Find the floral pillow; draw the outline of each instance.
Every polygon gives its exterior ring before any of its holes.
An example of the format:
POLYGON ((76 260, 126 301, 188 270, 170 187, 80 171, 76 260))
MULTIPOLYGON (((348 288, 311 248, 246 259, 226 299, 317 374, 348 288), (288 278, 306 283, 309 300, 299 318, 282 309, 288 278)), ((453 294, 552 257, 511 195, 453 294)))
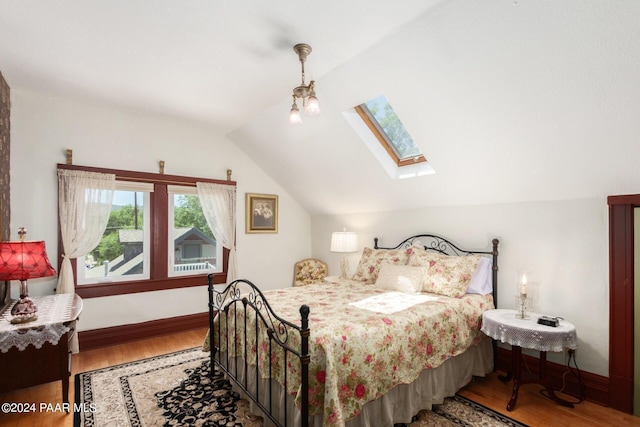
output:
POLYGON ((417 250, 413 249, 410 254, 409 259, 407 264, 411 266, 423 266, 428 268, 425 278, 422 285, 422 291, 458 298, 463 296, 466 292, 472 276, 477 267, 480 260, 480 255, 458 256, 450 256, 423 250, 417 250))
POLYGON ((408 251, 401 249, 373 249, 365 247, 356 271, 352 278, 352 279, 372 284, 376 282, 381 265, 385 263, 392 264, 405 265, 409 257, 408 251))
POLYGON ((437 252, 426 250, 421 246, 415 244, 405 249, 406 253, 408 257, 407 265, 418 266, 429 266, 430 261, 440 256, 447 256, 437 252))

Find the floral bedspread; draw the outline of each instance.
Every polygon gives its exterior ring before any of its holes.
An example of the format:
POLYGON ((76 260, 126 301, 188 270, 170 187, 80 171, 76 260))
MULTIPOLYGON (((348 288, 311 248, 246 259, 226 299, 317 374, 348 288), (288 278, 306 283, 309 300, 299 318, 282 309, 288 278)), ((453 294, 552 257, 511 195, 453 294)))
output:
MULTIPOLYGON (((461 298, 452 298, 433 294, 404 295, 406 299, 415 299, 422 295, 432 296, 401 311, 360 308, 350 303, 359 302, 380 295, 397 293, 358 282, 336 284, 317 284, 299 287, 265 291, 265 297, 275 313, 295 324, 300 324, 300 306, 306 303, 310 308, 309 325, 311 332, 309 343, 311 359, 309 367, 309 402, 311 415, 323 414, 324 426, 341 426, 351 418, 359 414, 364 404, 383 395, 397 385, 414 381, 424 369, 435 368, 449 358, 457 355, 479 342, 482 312, 494 308, 491 295, 484 296, 467 294, 461 298)), ((297 358, 289 356, 286 367, 282 358, 268 356, 268 340, 265 332, 259 331, 258 362, 262 376, 268 377, 271 363, 271 376, 283 383, 285 368, 288 380, 287 391, 299 400, 300 378, 300 365, 297 358)), ((244 327, 238 327, 238 337, 226 336, 222 327, 222 340, 218 341, 217 327, 214 327, 214 343, 220 342, 221 351, 227 351, 226 342, 230 343, 229 354, 243 356, 252 364, 256 363, 256 345, 251 344, 245 357, 243 345, 233 346, 233 342, 243 342, 244 327)), ((295 332, 288 337, 287 345, 299 349, 300 336, 295 332)), ((255 343, 255 327, 252 323, 246 330, 250 343, 255 343)), ((217 316, 216 321, 225 322, 225 317, 217 316)), ((399 297, 394 294, 389 303, 399 297)), ((243 310, 241 303, 236 309, 243 310)), ((232 325, 229 335, 234 334, 232 325)))

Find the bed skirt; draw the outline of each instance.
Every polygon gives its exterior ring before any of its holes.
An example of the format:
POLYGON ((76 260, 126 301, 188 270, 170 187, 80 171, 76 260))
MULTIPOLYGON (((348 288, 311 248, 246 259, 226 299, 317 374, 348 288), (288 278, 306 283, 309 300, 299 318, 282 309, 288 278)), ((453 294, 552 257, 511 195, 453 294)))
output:
MULTIPOLYGON (((479 344, 461 354, 446 361, 437 368, 423 371, 413 383, 398 385, 383 396, 366 404, 360 414, 347 422, 344 427, 391 426, 397 423, 410 423, 413 416, 422 410, 431 409, 433 404, 441 404, 446 397, 452 396, 471 381, 473 376, 484 376, 493 370, 493 349, 491 340, 484 335, 479 344)), ((267 408, 271 407, 274 417, 284 424, 282 387, 275 381, 271 385, 271 406, 268 400, 269 381, 261 378, 258 385, 262 404, 267 408)), ((287 396, 287 416, 289 425, 300 425, 300 414, 291 396, 287 396)), ((262 412, 256 404, 249 399, 252 414, 264 417, 264 427, 269 427, 274 425, 262 412)), ((310 416, 309 425, 315 427, 321 427, 323 423, 322 415, 310 416)), ((256 389, 255 376, 248 374, 247 388, 252 391, 256 389)), ((244 383, 244 373, 240 363, 238 367, 238 380, 244 383)), ((235 391, 243 395, 242 390, 232 380, 231 383, 235 391)), ((235 373, 234 361, 230 361, 230 371, 235 373)), ((222 354, 222 360, 226 360, 226 355, 222 354)))

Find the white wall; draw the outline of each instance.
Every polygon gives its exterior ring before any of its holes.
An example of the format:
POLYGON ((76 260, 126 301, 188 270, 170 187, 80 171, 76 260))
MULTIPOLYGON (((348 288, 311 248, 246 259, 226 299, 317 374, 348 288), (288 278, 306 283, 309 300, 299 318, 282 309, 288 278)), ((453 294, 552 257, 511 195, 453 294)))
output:
MULTIPOLYGON (((307 212, 253 162, 226 138, 213 129, 189 122, 73 100, 51 97, 11 88, 11 239, 17 239, 17 227, 26 226, 29 239, 45 241, 50 258, 55 266, 57 258, 57 187, 56 164, 65 162, 65 149, 73 149, 73 164, 157 173, 159 160, 165 160, 165 173, 226 180, 226 169, 233 169, 232 179, 237 181, 237 239, 239 276, 253 281, 262 288, 274 288, 291 285, 294 261, 310 256, 310 218, 307 212), (244 197, 247 192, 279 194, 279 233, 270 235, 244 234, 244 197)), ((191 288, 86 299, 78 327, 80 331, 203 312, 207 312, 207 292, 205 286, 191 288)), ((55 279, 29 280, 31 296, 54 293, 55 279)), ((11 292, 14 297, 18 294, 16 281, 11 292)))
MULTIPOLYGON (((338 275, 340 255, 329 252, 330 234, 345 227, 358 233, 361 247, 372 245, 373 237, 380 237, 382 246, 392 246, 412 233, 431 232, 448 237, 462 246, 474 249, 487 249, 493 236, 500 239, 499 308, 513 308, 518 270, 530 271, 533 284, 538 286, 537 311, 563 317, 576 325, 579 339, 578 362, 583 370, 608 376, 608 236, 606 200, 598 198, 545 202, 434 208, 391 212, 311 217, 290 196, 225 137, 214 130, 192 123, 77 101, 45 96, 13 88, 11 120, 11 227, 13 239, 19 226, 28 227, 29 238, 45 240, 51 259, 57 259, 57 196, 56 163, 64 163, 65 148, 74 149, 74 164, 151 172, 158 172, 158 160, 165 160, 165 173, 225 179, 227 169, 233 169, 233 179, 238 182, 237 237, 240 276, 252 280, 265 289, 290 286, 293 262, 312 255, 328 261, 331 274, 338 275), (244 196, 246 192, 279 194, 279 234, 249 235, 244 233, 244 196)), ((202 312, 206 311, 206 287, 182 289, 86 299, 78 330, 87 330, 202 312)), ((31 295, 52 294, 56 281, 52 279, 30 280, 31 295)), ((359 255, 350 255, 351 271, 355 270, 359 255)), ((563 363, 562 355, 549 354, 549 359, 563 363)), ((14 282, 12 294, 17 295, 17 286, 14 282)))
MULTIPOLYGON (((373 237, 380 237, 379 246, 394 246, 410 234, 433 233, 449 238, 463 248, 480 250, 491 248, 491 240, 495 237, 499 238, 498 308, 515 308, 514 299, 516 294, 517 272, 523 269, 531 273, 531 288, 539 293, 534 309, 539 313, 563 317, 576 326, 579 344, 576 354, 580 369, 608 377, 609 333, 608 236, 608 218, 606 200, 597 198, 546 202, 431 208, 414 210, 333 216, 312 216, 312 255, 328 262, 331 276, 339 274, 341 255, 329 252, 331 232, 346 229, 358 233, 360 247, 373 246, 373 237)), ((566 359, 564 354, 548 353, 548 359, 563 364, 566 359)), ((351 274, 355 271, 359 258, 357 253, 349 257, 351 274)))

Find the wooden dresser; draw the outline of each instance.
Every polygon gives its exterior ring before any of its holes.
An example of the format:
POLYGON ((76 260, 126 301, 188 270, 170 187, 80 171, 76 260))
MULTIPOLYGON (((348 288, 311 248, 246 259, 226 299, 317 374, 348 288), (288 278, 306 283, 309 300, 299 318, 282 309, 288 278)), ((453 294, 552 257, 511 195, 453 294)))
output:
POLYGON ((0 393, 6 392, 58 380, 62 381, 62 397, 64 403, 69 403, 68 397, 71 368, 70 340, 75 332, 76 322, 82 309, 82 299, 77 295, 69 294, 32 297, 38 309, 38 320, 21 324, 10 324, 12 303, 0 315, 0 365, 2 369, 2 378, 0 382, 0 393))

